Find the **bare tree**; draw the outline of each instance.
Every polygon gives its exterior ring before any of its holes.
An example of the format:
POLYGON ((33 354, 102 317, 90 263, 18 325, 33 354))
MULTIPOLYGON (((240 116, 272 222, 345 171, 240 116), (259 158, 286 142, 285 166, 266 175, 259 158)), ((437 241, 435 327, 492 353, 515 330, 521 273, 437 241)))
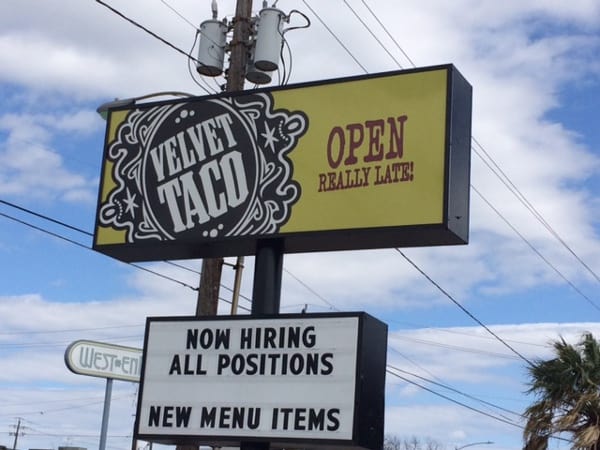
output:
POLYGON ((445 447, 439 442, 431 438, 421 439, 415 436, 404 438, 394 435, 389 434, 384 437, 384 445, 383 450, 445 450, 445 447))

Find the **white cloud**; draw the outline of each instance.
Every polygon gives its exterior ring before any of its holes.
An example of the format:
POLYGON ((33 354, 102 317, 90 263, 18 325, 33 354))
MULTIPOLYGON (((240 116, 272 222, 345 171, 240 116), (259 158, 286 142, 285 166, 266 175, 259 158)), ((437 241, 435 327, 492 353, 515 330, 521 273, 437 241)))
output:
POLYGON ((96 184, 66 167, 63 156, 52 148, 57 135, 67 133, 73 136, 78 134, 84 136, 98 129, 98 120, 88 111, 79 110, 72 114, 5 114, 0 117, 0 131, 4 131, 6 138, 0 145, 0 194, 16 196, 30 195, 35 198, 52 198, 57 197, 70 201, 79 201, 90 202, 95 200, 96 184))

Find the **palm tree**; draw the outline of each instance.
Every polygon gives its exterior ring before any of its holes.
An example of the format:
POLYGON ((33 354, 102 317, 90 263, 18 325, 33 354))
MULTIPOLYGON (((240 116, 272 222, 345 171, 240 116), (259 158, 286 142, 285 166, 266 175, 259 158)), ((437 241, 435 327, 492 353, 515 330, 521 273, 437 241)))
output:
POLYGON ((600 450, 600 343, 589 333, 585 333, 576 345, 568 344, 562 337, 553 343, 555 358, 548 360, 538 360, 527 369, 530 379, 528 393, 536 395, 536 401, 526 409, 524 416, 527 421, 523 435, 526 450, 547 450, 549 437, 563 433, 570 433, 572 450, 581 449, 600 450))

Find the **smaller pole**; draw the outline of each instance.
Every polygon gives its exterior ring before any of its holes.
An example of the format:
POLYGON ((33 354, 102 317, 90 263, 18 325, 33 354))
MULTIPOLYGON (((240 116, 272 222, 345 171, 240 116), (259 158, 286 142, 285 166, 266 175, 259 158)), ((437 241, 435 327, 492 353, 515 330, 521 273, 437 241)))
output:
POLYGON ((16 450, 16 447, 19 435, 20 429, 21 420, 19 417, 16 429, 15 436, 12 449, 15 450, 16 450))
POLYGON ((110 406, 112 391, 112 385, 113 381, 112 378, 107 378, 105 393, 104 406, 100 437, 99 450, 105 450, 106 446, 106 441, 107 435, 109 414, 110 410, 110 406))
POLYGON ((241 284, 242 271, 244 267, 244 256, 238 256, 236 261, 235 270, 235 274, 233 290, 231 309, 231 315, 236 315, 238 307, 240 294, 241 284))

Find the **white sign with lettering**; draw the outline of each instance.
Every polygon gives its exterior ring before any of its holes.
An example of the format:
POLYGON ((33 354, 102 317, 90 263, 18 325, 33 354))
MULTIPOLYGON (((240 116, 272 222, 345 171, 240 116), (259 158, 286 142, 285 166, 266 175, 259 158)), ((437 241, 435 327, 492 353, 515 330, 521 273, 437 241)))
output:
POLYGON ((147 330, 145 364, 138 408, 137 431, 140 436, 195 436, 250 437, 268 440, 283 438, 342 440, 352 440, 354 427, 359 319, 354 317, 285 318, 222 320, 169 320, 149 319, 147 330))
POLYGON ((136 382, 140 380, 142 353, 141 349, 85 340, 78 340, 69 345, 65 352, 65 362, 68 368, 73 372, 78 374, 136 382))

